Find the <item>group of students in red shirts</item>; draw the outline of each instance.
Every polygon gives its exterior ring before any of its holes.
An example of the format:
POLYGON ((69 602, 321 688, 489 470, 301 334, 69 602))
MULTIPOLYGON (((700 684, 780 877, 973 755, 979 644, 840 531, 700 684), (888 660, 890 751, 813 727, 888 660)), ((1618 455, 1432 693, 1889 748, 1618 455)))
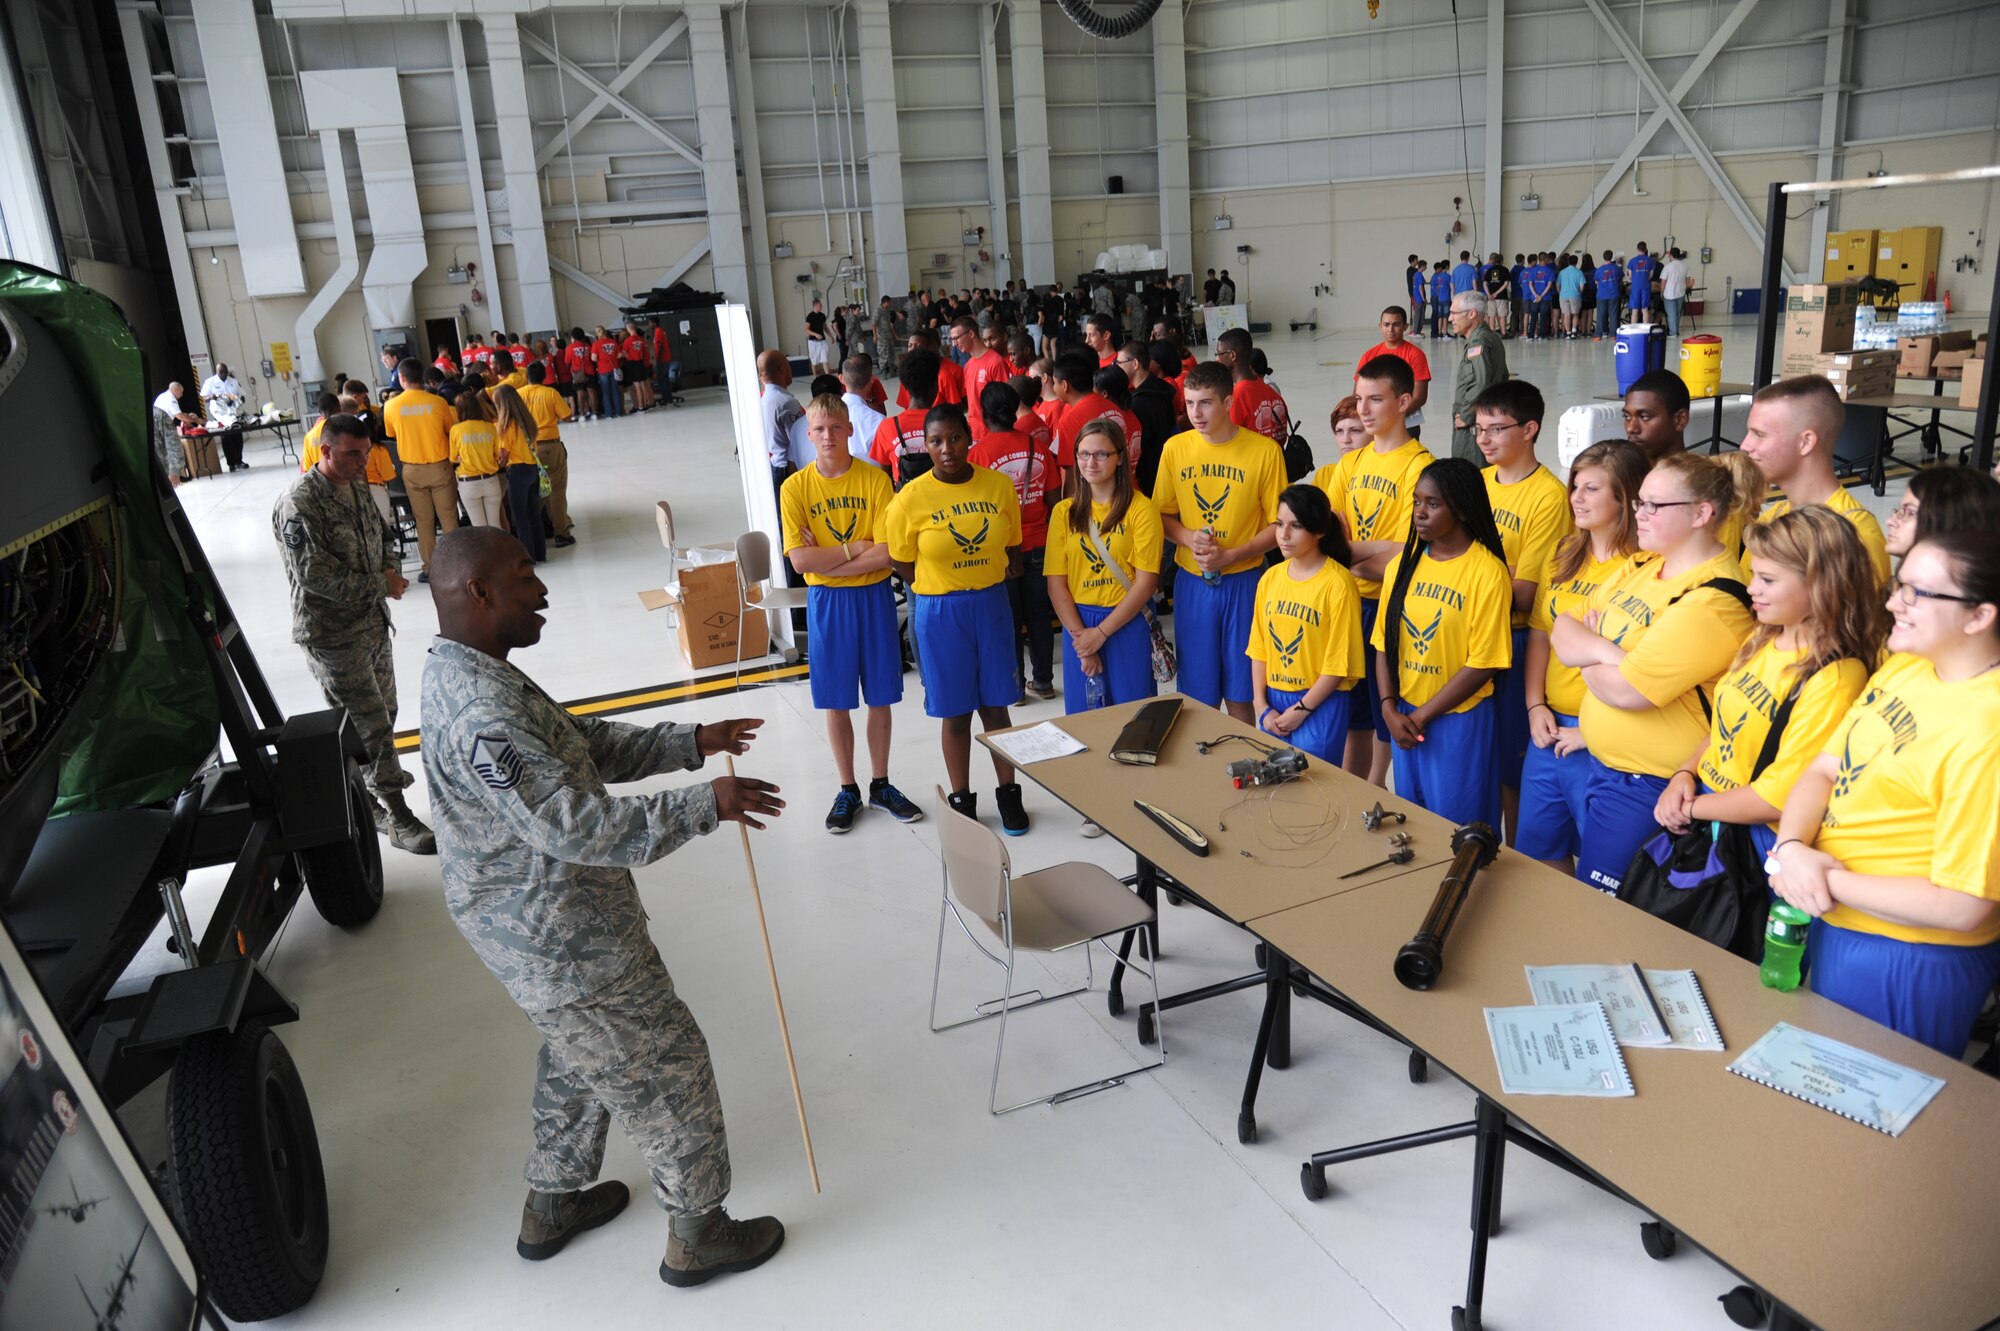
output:
POLYGON ((648 411, 661 404, 679 401, 672 392, 679 364, 663 322, 630 320, 617 332, 599 324, 590 335, 580 326, 573 327, 566 343, 537 339, 531 349, 520 336, 493 330, 490 343, 471 333, 455 361, 451 347, 441 347, 433 364, 449 377, 461 373, 460 365, 490 367, 495 352, 507 351, 515 367, 525 367, 532 359, 543 362, 547 383, 571 401, 576 420, 595 420, 648 411))

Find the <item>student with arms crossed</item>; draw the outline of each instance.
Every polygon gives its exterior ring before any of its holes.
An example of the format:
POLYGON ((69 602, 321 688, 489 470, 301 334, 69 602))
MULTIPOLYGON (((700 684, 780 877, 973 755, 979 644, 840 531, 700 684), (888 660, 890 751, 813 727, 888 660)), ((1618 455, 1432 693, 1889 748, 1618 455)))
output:
POLYGON ((893 707, 903 696, 901 646, 894 599, 889 585, 890 551, 886 538, 888 510, 895 493, 885 473, 850 454, 848 410, 839 397, 816 396, 805 410, 816 459, 787 478, 779 494, 785 556, 806 581, 808 638, 813 659, 809 680, 814 708, 823 712, 840 787, 825 822, 829 833, 849 832, 863 803, 854 768, 855 736, 851 712, 864 701, 868 709, 866 727, 872 774, 866 803, 905 823, 921 820, 924 814, 888 780, 893 707))
POLYGON ((1234 424, 1230 416, 1232 378, 1224 365, 1206 361, 1189 374, 1184 388, 1192 429, 1169 440, 1163 450, 1154 499, 1166 537, 1177 545, 1176 633, 1181 691, 1212 707, 1223 707, 1240 722, 1252 724, 1250 668, 1240 645, 1248 640, 1263 555, 1276 546, 1272 523, 1284 478, 1283 454, 1268 438, 1234 424))
POLYGON ((1808 943, 1813 990, 1956 1059, 1963 1056, 1977 1014, 2000 974, 2000 747, 1993 739, 2000 731, 2000 534, 1985 530, 1942 533, 1915 544, 1888 592, 1891 654, 1790 792, 1780 823, 1771 884, 1778 895, 1815 917, 1808 943))
POLYGON ((1260 729, 1336 766, 1344 760, 1352 688, 1364 669, 1359 593, 1347 563, 1352 559, 1347 542, 1324 491, 1309 482, 1286 487, 1277 504, 1276 541, 1285 561, 1265 571, 1257 589, 1255 617, 1247 646, 1253 681, 1253 706, 1260 729))
POLYGON ((1495 827, 1500 816, 1492 681, 1510 665, 1511 580, 1479 470, 1463 460, 1447 458, 1429 464, 1414 485, 1410 534, 1403 551, 1390 561, 1383 580, 1389 592, 1373 631, 1377 681, 1391 738, 1396 792, 1455 823, 1484 822, 1495 827))
POLYGON ((1765 488, 1761 474, 1743 453, 1733 453, 1716 462, 1690 453, 1664 459, 1647 474, 1635 505, 1640 549, 1659 557, 1635 562, 1625 575, 1601 587, 1583 618, 1569 612, 1556 617, 1549 634, 1559 661, 1580 671, 1586 689, 1577 715, 1591 764, 1576 878, 1607 893, 1616 893, 1634 853, 1655 827, 1654 809, 1668 779, 1706 735, 1713 691, 1752 626, 1740 565, 1716 534, 1741 514, 1753 511, 1765 488))
POLYGON ((1578 456, 1570 472, 1569 502, 1575 531, 1555 546, 1541 575, 1529 621, 1523 682, 1530 741, 1521 774, 1516 849, 1566 873, 1572 872, 1582 825, 1590 766, 1579 729, 1578 714, 1585 688, 1580 672, 1553 657, 1549 634, 1557 616, 1585 613, 1600 588, 1622 576, 1639 550, 1633 506, 1649 467, 1639 448, 1618 440, 1591 445, 1578 456))
MULTIPOLYGON (((976 819, 976 796, 969 788, 972 713, 977 710, 986 731, 1011 726, 1008 708, 1016 696, 1014 626, 1004 581, 1020 574, 1021 507, 1010 480, 970 462, 970 430, 962 410, 952 404, 931 408, 924 424, 932 468, 900 489, 889 508, 886 529, 893 564, 913 593, 912 623, 926 695, 926 714, 939 719, 951 808, 976 819)), ((999 784, 995 794, 1004 832, 1024 836, 1030 826, 1012 766, 996 751, 992 758, 999 784)))

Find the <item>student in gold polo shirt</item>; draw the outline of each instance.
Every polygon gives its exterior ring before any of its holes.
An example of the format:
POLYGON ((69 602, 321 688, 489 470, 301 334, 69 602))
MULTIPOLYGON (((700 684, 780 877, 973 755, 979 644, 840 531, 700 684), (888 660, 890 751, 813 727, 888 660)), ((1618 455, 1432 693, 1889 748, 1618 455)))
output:
POLYGON ((1741 449, 1762 469, 1768 482, 1780 488, 1784 497, 1765 507, 1756 520, 1766 521, 1809 504, 1824 504, 1855 525, 1869 556, 1877 580, 1885 586, 1890 576, 1890 562, 1881 523, 1836 478, 1834 451, 1845 418, 1845 407, 1830 382, 1820 376, 1810 375, 1778 381, 1759 391, 1753 399, 1741 449))
POLYGON ((454 469, 450 460, 450 429, 458 421, 453 410, 442 398, 423 390, 424 365, 412 357, 398 365, 402 390, 386 405, 381 416, 387 437, 396 442, 405 486, 416 526, 422 569, 418 581, 428 583, 428 566, 438 530, 456 530, 458 499, 454 469))
MULTIPOLYGON (((972 712, 977 711, 988 732, 1010 726, 1009 707, 1016 695, 1013 617, 1004 579, 1020 575, 1021 520, 1017 493, 1011 479, 969 462, 970 429, 962 406, 948 404, 932 408, 925 418, 925 440, 933 469, 905 485, 889 508, 887 531, 892 561, 914 596, 912 623, 928 715, 939 718, 951 807, 976 818, 976 795, 969 790, 972 712)), ((995 751, 993 761, 999 784, 995 794, 1004 832, 1013 837, 1026 834, 1029 822, 1012 766, 995 751)))
POLYGON ((525 372, 526 386, 517 390, 536 424, 532 456, 547 474, 549 482, 547 502, 553 545, 560 548, 574 545, 576 541, 567 504, 568 451, 560 436, 560 423, 570 418, 573 408, 556 389, 546 386, 547 368, 541 361, 530 362, 525 372))
POLYGON ((1252 662, 1254 708, 1260 729, 1337 766, 1344 758, 1353 685, 1364 670, 1359 592, 1347 565, 1353 556, 1324 491, 1308 482, 1288 487, 1279 497, 1276 526, 1278 547, 1285 561, 1265 571, 1258 585, 1253 623, 1246 651, 1252 662))
POLYGON ((1581 674, 1553 656, 1549 632, 1561 614, 1584 615, 1600 588, 1622 577, 1639 551, 1634 505, 1650 465, 1642 449, 1624 441, 1607 441, 1585 448, 1571 466, 1569 500, 1576 531, 1557 544, 1542 572, 1528 625, 1523 686, 1530 736, 1521 779, 1517 849, 1566 873, 1571 872, 1583 818, 1590 765, 1577 718, 1585 690, 1581 674))
POLYGON ((1616 892, 1637 849, 1654 828, 1654 808, 1669 778, 1706 735, 1713 689, 1753 626, 1741 567, 1715 534, 1736 516, 1753 512, 1766 487, 1754 463, 1738 452, 1717 461, 1685 452, 1661 459, 1646 477, 1635 505, 1640 547, 1659 557, 1635 563, 1625 575, 1601 587, 1584 618, 1566 613, 1555 618, 1550 643, 1559 661, 1580 671, 1585 686, 1578 717, 1591 764, 1576 877, 1606 892, 1616 892))
POLYGON ((450 433, 450 458, 455 466, 459 495, 472 525, 502 526, 503 484, 494 427, 479 393, 461 392, 453 405, 458 418, 450 433))
POLYGON ((1780 822, 1772 886, 1785 899, 1816 917, 1808 942, 1811 987, 1817 992, 1955 1058, 1964 1056, 1974 1019, 2000 973, 2000 725, 2000 534, 1988 529, 1940 533, 1915 544, 1888 593, 1891 654, 1791 791, 1780 822))

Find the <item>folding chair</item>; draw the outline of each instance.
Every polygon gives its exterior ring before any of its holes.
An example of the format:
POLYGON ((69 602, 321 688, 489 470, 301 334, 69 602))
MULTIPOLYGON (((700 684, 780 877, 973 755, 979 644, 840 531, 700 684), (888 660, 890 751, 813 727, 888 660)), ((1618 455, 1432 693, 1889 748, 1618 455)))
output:
POLYGON ((761 531, 748 531, 739 536, 735 543, 735 561, 738 596, 738 625, 735 676, 739 688, 744 644, 743 623, 752 608, 784 612, 806 608, 808 589, 771 586, 772 566, 769 536, 761 531), (751 597, 752 589, 760 589, 756 600, 751 597))
MULTIPOLYGON (((934 788, 944 875, 937 956, 929 1025, 933 1034, 999 1016, 988 1112, 998 1116, 1034 1104, 1058 1104, 1125 1083, 1128 1077, 1162 1067, 1167 1052, 1163 1032, 1159 1034, 1159 1057, 1150 1063, 1001 1108, 998 1093, 1009 1012, 1091 991, 1095 981, 1090 944, 1097 944, 1116 960, 1118 953, 1107 940, 1153 924, 1155 912, 1116 877, 1095 864, 1069 862, 1015 877, 1005 845, 991 829, 951 808, 943 788, 934 788), (1003 995, 976 1005, 977 1015, 940 1026, 936 1015, 946 924, 953 919, 980 953, 1003 969, 1003 995), (1082 945, 1086 959, 1086 985, 1045 996, 1038 988, 1017 995, 1013 988, 1017 950, 1055 953, 1082 945), (971 929, 968 914, 982 923, 1001 949, 997 953, 971 929)), ((1128 958, 1124 964, 1140 971, 1152 981, 1158 1011, 1157 959, 1144 969, 1128 958)))
POLYGON ((734 547, 729 543, 712 543, 683 548, 677 545, 675 522, 670 504, 664 500, 656 502, 656 524, 668 557, 668 571, 666 590, 678 593, 678 568, 682 562, 691 560, 693 550, 730 550, 734 547))

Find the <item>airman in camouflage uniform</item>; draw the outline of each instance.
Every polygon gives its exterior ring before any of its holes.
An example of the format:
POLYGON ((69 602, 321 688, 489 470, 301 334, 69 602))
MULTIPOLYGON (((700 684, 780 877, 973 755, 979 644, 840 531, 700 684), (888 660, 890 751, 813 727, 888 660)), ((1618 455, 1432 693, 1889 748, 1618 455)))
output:
POLYGON ((347 709, 370 762, 363 775, 373 798, 376 827, 397 847, 418 854, 435 854, 435 838, 408 807, 402 791, 414 782, 399 762, 393 741, 397 699, 386 598, 399 598, 408 585, 401 573, 392 538, 366 488, 365 467, 372 441, 367 426, 351 414, 335 414, 321 426, 322 460, 281 495, 271 519, 289 585, 294 641, 304 648, 310 668, 330 705, 347 709))
POLYGON ((894 378, 899 374, 897 354, 900 348, 900 341, 896 334, 896 316, 889 297, 883 296, 879 304, 873 322, 873 333, 875 345, 875 361, 884 374, 894 378))
POLYGON ((461 933, 542 1035, 532 1110, 535 1143, 524 1170, 530 1190, 516 1251, 533 1261, 553 1255, 574 1235, 612 1219, 628 1200, 622 1182, 596 1184, 610 1122, 615 1118, 647 1161, 656 1198, 672 1219, 662 1279, 685 1286, 762 1263, 783 1241, 783 1227, 773 1218, 734 1222, 721 1210, 731 1179, 722 1112, 706 1042, 653 944, 631 871, 734 818, 750 825, 783 806, 767 783, 734 777, 646 795, 612 796, 606 785, 701 767, 707 755, 745 751, 759 721, 641 727, 571 715, 505 658, 539 639, 547 593, 520 543, 500 529, 478 526, 443 535, 430 568, 441 624, 422 678, 423 759, 442 856, 446 905, 461 933))

